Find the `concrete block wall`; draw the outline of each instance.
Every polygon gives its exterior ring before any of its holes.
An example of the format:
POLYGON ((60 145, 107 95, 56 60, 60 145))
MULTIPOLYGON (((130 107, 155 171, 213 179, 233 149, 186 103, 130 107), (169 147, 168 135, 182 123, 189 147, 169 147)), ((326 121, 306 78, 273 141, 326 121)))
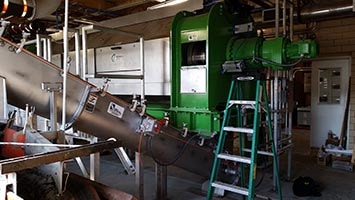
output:
POLYGON ((315 33, 316 35, 316 39, 319 44, 320 50, 320 56, 324 57, 331 56, 351 56, 352 58, 351 72, 352 76, 351 81, 350 106, 350 112, 349 110, 350 117, 349 132, 349 136, 348 140, 349 144, 348 148, 352 149, 355 145, 355 76, 354 78, 355 72, 355 18, 344 18, 342 19, 337 19, 325 21, 318 22, 318 27, 315 33))

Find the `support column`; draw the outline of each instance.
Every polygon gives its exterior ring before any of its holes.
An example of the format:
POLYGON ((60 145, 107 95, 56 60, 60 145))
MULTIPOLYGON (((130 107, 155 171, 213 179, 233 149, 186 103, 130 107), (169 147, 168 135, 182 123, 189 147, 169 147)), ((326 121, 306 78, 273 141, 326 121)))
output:
POLYGON ((135 155, 136 173, 136 178, 137 194, 138 200, 144 200, 144 179, 143 162, 143 154, 136 152, 135 155))
MULTIPOLYGON (((100 153, 95 153, 90 155, 90 179, 96 181, 94 180, 98 180, 100 171, 100 153)), ((98 138, 96 137, 92 138, 92 139, 90 143, 93 144, 98 142, 98 138)))
POLYGON ((156 189, 155 187, 156 193, 156 199, 159 200, 163 200, 167 199, 167 166, 163 166, 158 164, 159 163, 155 163, 155 175, 156 189))

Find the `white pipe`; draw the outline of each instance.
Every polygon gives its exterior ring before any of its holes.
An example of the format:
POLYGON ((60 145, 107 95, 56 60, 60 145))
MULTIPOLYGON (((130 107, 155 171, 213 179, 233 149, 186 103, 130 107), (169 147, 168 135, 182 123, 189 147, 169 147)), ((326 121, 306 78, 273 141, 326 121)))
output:
POLYGON ((42 47, 41 38, 39 34, 36 34, 36 48, 37 56, 42 57, 42 47))
MULTIPOLYGON (((273 85, 274 93, 274 103, 273 101, 274 107, 274 111, 273 115, 274 117, 273 121, 274 123, 274 131, 273 129, 274 137, 274 141, 275 151, 278 156, 278 148, 277 144, 278 138, 278 72, 276 69, 274 72, 274 81, 273 85)), ((275 169, 277 169, 276 165, 279 163, 274 163, 274 168, 273 173, 274 171, 273 178, 273 187, 275 190, 276 186, 276 173, 280 173, 275 169)), ((278 36, 278 33, 277 34, 278 36)))
POLYGON ((48 51, 47 55, 47 59, 50 63, 52 60, 52 46, 51 39, 49 36, 47 39, 47 53, 48 51))
POLYGON ((68 70, 67 72, 68 56, 68 25, 69 5, 69 0, 65 0, 65 17, 63 31, 63 47, 64 51, 63 60, 63 88, 62 115, 62 130, 65 130, 66 118, 66 103, 67 83, 67 76, 68 70))
POLYGON ((145 79, 144 77, 145 72, 144 53, 144 41, 143 37, 140 37, 140 68, 142 77, 141 82, 141 100, 145 100, 145 79))
MULTIPOLYGON (((32 39, 34 40, 29 40, 24 43, 24 45, 28 45, 35 44, 37 43, 36 39, 32 39)), ((20 45, 20 43, 17 44, 20 45)))
POLYGON ((46 60, 48 60, 48 53, 47 42, 46 38, 42 37, 41 40, 41 41, 43 44, 43 58, 46 60))
POLYGON ((81 78, 84 80, 86 80, 86 76, 87 60, 88 62, 87 55, 87 35, 86 30, 89 28, 85 27, 82 27, 82 74, 81 78))
POLYGON ((278 110, 279 112, 278 103, 279 105, 278 98, 278 81, 279 83, 278 75, 278 71, 274 71, 274 81, 273 85, 274 95, 274 100, 273 104, 274 108, 274 114, 273 112, 274 118, 274 142, 277 142, 278 136, 278 110))
POLYGON ((75 55, 76 67, 75 74, 80 76, 80 37, 79 32, 75 32, 75 55))
POLYGON ((2 78, 2 85, 3 97, 2 101, 3 105, 3 119, 8 119, 8 109, 7 94, 6 83, 6 79, 4 78, 2 78))

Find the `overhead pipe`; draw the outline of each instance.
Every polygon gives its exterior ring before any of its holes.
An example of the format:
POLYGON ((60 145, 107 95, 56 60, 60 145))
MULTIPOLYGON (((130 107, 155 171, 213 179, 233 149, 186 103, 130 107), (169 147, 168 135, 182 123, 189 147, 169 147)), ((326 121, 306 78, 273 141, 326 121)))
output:
MULTIPOLYGON (((289 39, 292 41, 293 40, 294 28, 294 18, 292 17, 290 17, 290 33, 289 37, 290 35, 289 39)), ((294 2, 295 1, 291 0, 289 12, 292 13, 294 12, 294 2)))
POLYGON ((279 12, 280 14, 279 5, 280 7, 280 3, 279 1, 281 0, 275 0, 275 37, 277 38, 279 35, 279 25, 280 17, 279 12))
POLYGON ((60 6, 62 1, 60 0, 51 0, 49 4, 48 0, 32 0, 32 1, 34 5, 34 11, 32 15, 29 19, 30 20, 32 20, 45 17, 50 15, 60 6))
POLYGON ((287 34, 287 29, 286 25, 287 25, 286 21, 287 17, 286 19, 287 15, 286 17, 287 13, 286 11, 287 7, 286 0, 283 0, 282 5, 283 6, 282 9, 282 15, 283 13, 282 20, 283 20, 282 23, 283 23, 282 26, 283 30, 283 34, 286 38, 287 34))
MULTIPOLYGON (((336 2, 329 4, 317 4, 316 6, 312 6, 303 8, 300 9, 300 0, 297 0, 297 9, 293 8, 291 9, 296 11, 297 12, 293 12, 293 18, 298 20, 298 23, 305 23, 310 20, 314 21, 318 21, 327 19, 331 19, 337 17, 343 17, 354 16, 355 12, 353 12, 353 8, 354 8, 352 1, 350 0, 336 2)), ((272 23, 264 23, 263 22, 262 16, 260 12, 255 12, 257 13, 253 13, 253 18, 256 23, 260 24, 262 23, 266 26, 276 26, 277 22, 270 24, 272 23)))
POLYGON ((318 5, 315 7, 311 7, 302 9, 302 10, 299 17, 303 20, 310 20, 308 19, 317 20, 321 20, 333 17, 340 17, 353 16, 354 14, 353 10, 354 6, 352 1, 351 0, 348 0, 344 1, 335 2, 332 4, 326 4, 322 5, 322 4, 318 5))
POLYGON ((0 16, 3 18, 14 16, 12 17, 18 17, 27 18, 28 20, 32 20, 48 16, 54 12, 60 5, 61 4, 61 0, 51 0, 50 3, 46 0, 1 0, 0 3, 0 7, 1 11, 0 16))
POLYGON ((2 0, 1 2, 0 0, 1 16, 3 18, 9 17, 11 16, 18 17, 22 17, 27 18, 32 16, 34 12, 34 6, 33 1, 26 2, 28 1, 25 0, 2 0))

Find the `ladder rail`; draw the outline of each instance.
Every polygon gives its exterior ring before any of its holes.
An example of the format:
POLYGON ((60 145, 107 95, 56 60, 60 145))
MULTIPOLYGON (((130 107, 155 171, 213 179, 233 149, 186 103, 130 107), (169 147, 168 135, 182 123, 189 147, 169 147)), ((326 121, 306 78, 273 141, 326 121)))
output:
POLYGON ((241 100, 243 95, 240 80, 236 79, 232 80, 225 109, 221 126, 219 138, 215 153, 214 163, 212 169, 209 186, 206 199, 211 200, 213 196, 215 187, 224 190, 225 190, 243 195, 243 199, 247 196, 248 200, 254 199, 255 195, 255 187, 258 150, 260 126, 262 125, 261 112, 266 113, 269 138, 271 145, 273 160, 275 167, 276 180, 278 188, 278 197, 282 200, 282 195, 280 181, 278 171, 278 158, 276 154, 276 150, 273 138, 270 110, 267 93, 266 91, 265 80, 262 76, 255 76, 256 86, 255 101, 245 100, 241 100), (230 160, 239 164, 240 178, 240 186, 221 182, 216 179, 220 168, 221 160, 230 160), (222 153, 225 144, 227 132, 239 133, 239 155, 237 155, 222 153), (245 152, 246 134, 252 134, 251 149, 248 157, 245 156, 246 150, 245 152), (237 127, 230 126, 229 121, 231 117, 232 108, 237 109, 236 110, 238 116, 236 121, 237 127), (244 110, 243 109, 245 105, 251 105, 250 109, 254 109, 253 113, 254 115, 252 119, 243 115, 244 110), (249 180, 246 188, 246 174, 244 173, 245 169, 244 165, 249 165, 249 180), (250 121, 253 120, 253 129, 246 128, 244 122, 250 121), (232 97, 238 100, 231 100, 232 97), (235 108, 232 106, 236 104, 235 108))
POLYGON ((256 95, 255 100, 256 100, 254 113, 253 126, 254 133, 252 137, 252 145, 251 150, 252 148, 251 157, 251 161, 249 174, 248 193, 248 200, 252 200, 254 198, 255 188, 256 171, 257 163, 256 165, 257 155, 257 148, 259 137, 259 126, 260 122, 259 115, 260 114, 259 109, 260 88, 260 80, 257 80, 256 91, 256 95))
MULTIPOLYGON (((218 154, 222 151, 223 145, 218 145, 220 144, 224 144, 225 140, 225 136, 223 128, 228 120, 229 115, 228 111, 230 107, 229 108, 229 104, 226 104, 226 107, 224 111, 223 119, 220 131, 220 133, 218 141, 219 141, 215 152, 214 165, 213 163, 212 171, 211 173, 209 186, 206 199, 212 199, 212 197, 214 193, 214 188, 212 185, 215 180, 219 169, 220 161, 218 157, 218 154)), ((233 89, 235 86, 235 82, 233 81, 232 80, 228 96, 228 102, 229 102, 233 94, 233 89)))

